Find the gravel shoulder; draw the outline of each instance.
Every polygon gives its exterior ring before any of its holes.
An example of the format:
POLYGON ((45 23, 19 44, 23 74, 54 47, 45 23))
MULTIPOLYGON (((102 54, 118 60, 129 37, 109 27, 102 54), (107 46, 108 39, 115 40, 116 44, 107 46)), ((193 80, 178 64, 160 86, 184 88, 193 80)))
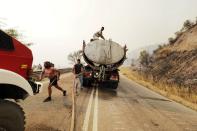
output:
POLYGON ((63 130, 69 130, 70 126, 71 115, 72 107, 72 102, 71 95, 72 97, 71 91, 73 83, 73 75, 70 73, 65 74, 61 75, 60 79, 58 83, 63 89, 67 90, 67 96, 63 96, 62 92, 58 90, 54 87, 52 87, 52 101, 50 102, 43 103, 43 100, 48 96, 47 87, 49 83, 47 82, 49 81, 43 81, 44 85, 44 87, 42 93, 29 97, 24 101, 23 100, 20 104, 23 108, 25 112, 26 118, 26 131, 39 131, 48 130, 52 131, 63 130))

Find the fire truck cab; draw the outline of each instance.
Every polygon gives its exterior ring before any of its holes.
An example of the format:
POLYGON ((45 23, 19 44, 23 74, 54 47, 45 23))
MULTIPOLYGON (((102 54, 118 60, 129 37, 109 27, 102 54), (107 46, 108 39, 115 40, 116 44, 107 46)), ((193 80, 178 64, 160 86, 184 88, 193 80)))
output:
POLYGON ((0 31, 0 130, 4 130, 13 131, 11 130, 21 131, 25 130, 25 121, 24 123, 25 118, 23 110, 17 103, 12 100, 16 100, 20 99, 24 100, 27 97, 36 93, 39 93, 40 88, 42 88, 42 84, 38 82, 30 81, 30 78, 32 70, 31 68, 32 66, 33 56, 31 50, 23 44, 14 38, 10 36, 1 30, 0 31))

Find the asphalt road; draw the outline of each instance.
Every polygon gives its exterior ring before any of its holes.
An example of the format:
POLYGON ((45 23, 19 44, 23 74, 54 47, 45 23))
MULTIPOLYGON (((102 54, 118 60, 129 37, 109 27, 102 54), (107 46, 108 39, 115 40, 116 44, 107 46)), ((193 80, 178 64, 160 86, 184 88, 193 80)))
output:
POLYGON ((197 131, 197 112, 190 109, 180 104, 166 98, 138 84, 130 80, 123 76, 121 76, 120 84, 117 91, 110 90, 106 89, 95 89, 97 88, 83 89, 80 94, 77 98, 76 117, 75 130, 78 131, 140 131, 197 131))
POLYGON ((49 83, 48 81, 44 81, 44 87, 42 93, 29 97, 24 101, 19 104, 24 108, 26 119, 26 131, 68 131, 70 128, 71 116, 72 106, 71 91, 73 83, 73 77, 70 72, 67 74, 62 74, 58 83, 62 88, 67 90, 68 94, 67 96, 63 96, 62 92, 53 87, 52 88, 52 101, 50 102, 43 103, 43 100, 48 96, 47 87, 49 83))
MULTIPOLYGON (((118 89, 116 91, 107 89, 99 88, 85 88, 79 92, 79 96, 76 96, 75 131, 197 131, 197 112, 164 97, 132 81, 123 76, 121 77, 118 89)), ((28 99, 21 103, 22 107, 23 107, 26 114, 26 130, 29 131, 69 131, 71 122, 71 105, 72 107, 71 91, 73 83, 73 77, 70 73, 61 76, 59 83, 62 87, 68 91, 68 96, 64 97, 61 92, 56 89, 53 89, 52 102, 45 103, 41 102, 47 97, 47 91, 46 87, 48 83, 45 81, 45 87, 42 93, 32 97, 26 98, 28 99)))

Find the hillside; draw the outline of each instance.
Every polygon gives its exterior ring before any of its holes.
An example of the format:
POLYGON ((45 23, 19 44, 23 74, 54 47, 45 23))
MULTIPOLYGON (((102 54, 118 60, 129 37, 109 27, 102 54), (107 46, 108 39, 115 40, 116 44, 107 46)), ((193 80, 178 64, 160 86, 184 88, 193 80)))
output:
POLYGON ((169 45, 165 48, 162 50, 168 49, 172 51, 189 51, 197 49, 197 25, 192 28, 188 30, 181 35, 179 37, 176 41, 176 42, 170 45, 169 45))
POLYGON ((152 59, 147 70, 152 76, 155 81, 160 81, 164 82, 168 84, 175 84, 179 86, 188 87, 197 87, 197 25, 196 25, 181 34, 174 42, 156 50, 153 54, 151 59, 152 59))

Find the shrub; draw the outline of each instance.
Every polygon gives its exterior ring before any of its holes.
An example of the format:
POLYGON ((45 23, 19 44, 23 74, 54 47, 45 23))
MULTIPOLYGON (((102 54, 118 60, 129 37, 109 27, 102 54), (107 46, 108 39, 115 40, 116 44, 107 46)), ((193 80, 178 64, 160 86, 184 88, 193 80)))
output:
POLYGON ((145 50, 144 50, 140 52, 139 61, 140 59, 140 64, 145 67, 147 67, 149 65, 150 59, 150 54, 145 50))
POLYGON ((183 25, 183 27, 186 31, 187 30, 193 27, 194 23, 189 20, 186 20, 183 25))

